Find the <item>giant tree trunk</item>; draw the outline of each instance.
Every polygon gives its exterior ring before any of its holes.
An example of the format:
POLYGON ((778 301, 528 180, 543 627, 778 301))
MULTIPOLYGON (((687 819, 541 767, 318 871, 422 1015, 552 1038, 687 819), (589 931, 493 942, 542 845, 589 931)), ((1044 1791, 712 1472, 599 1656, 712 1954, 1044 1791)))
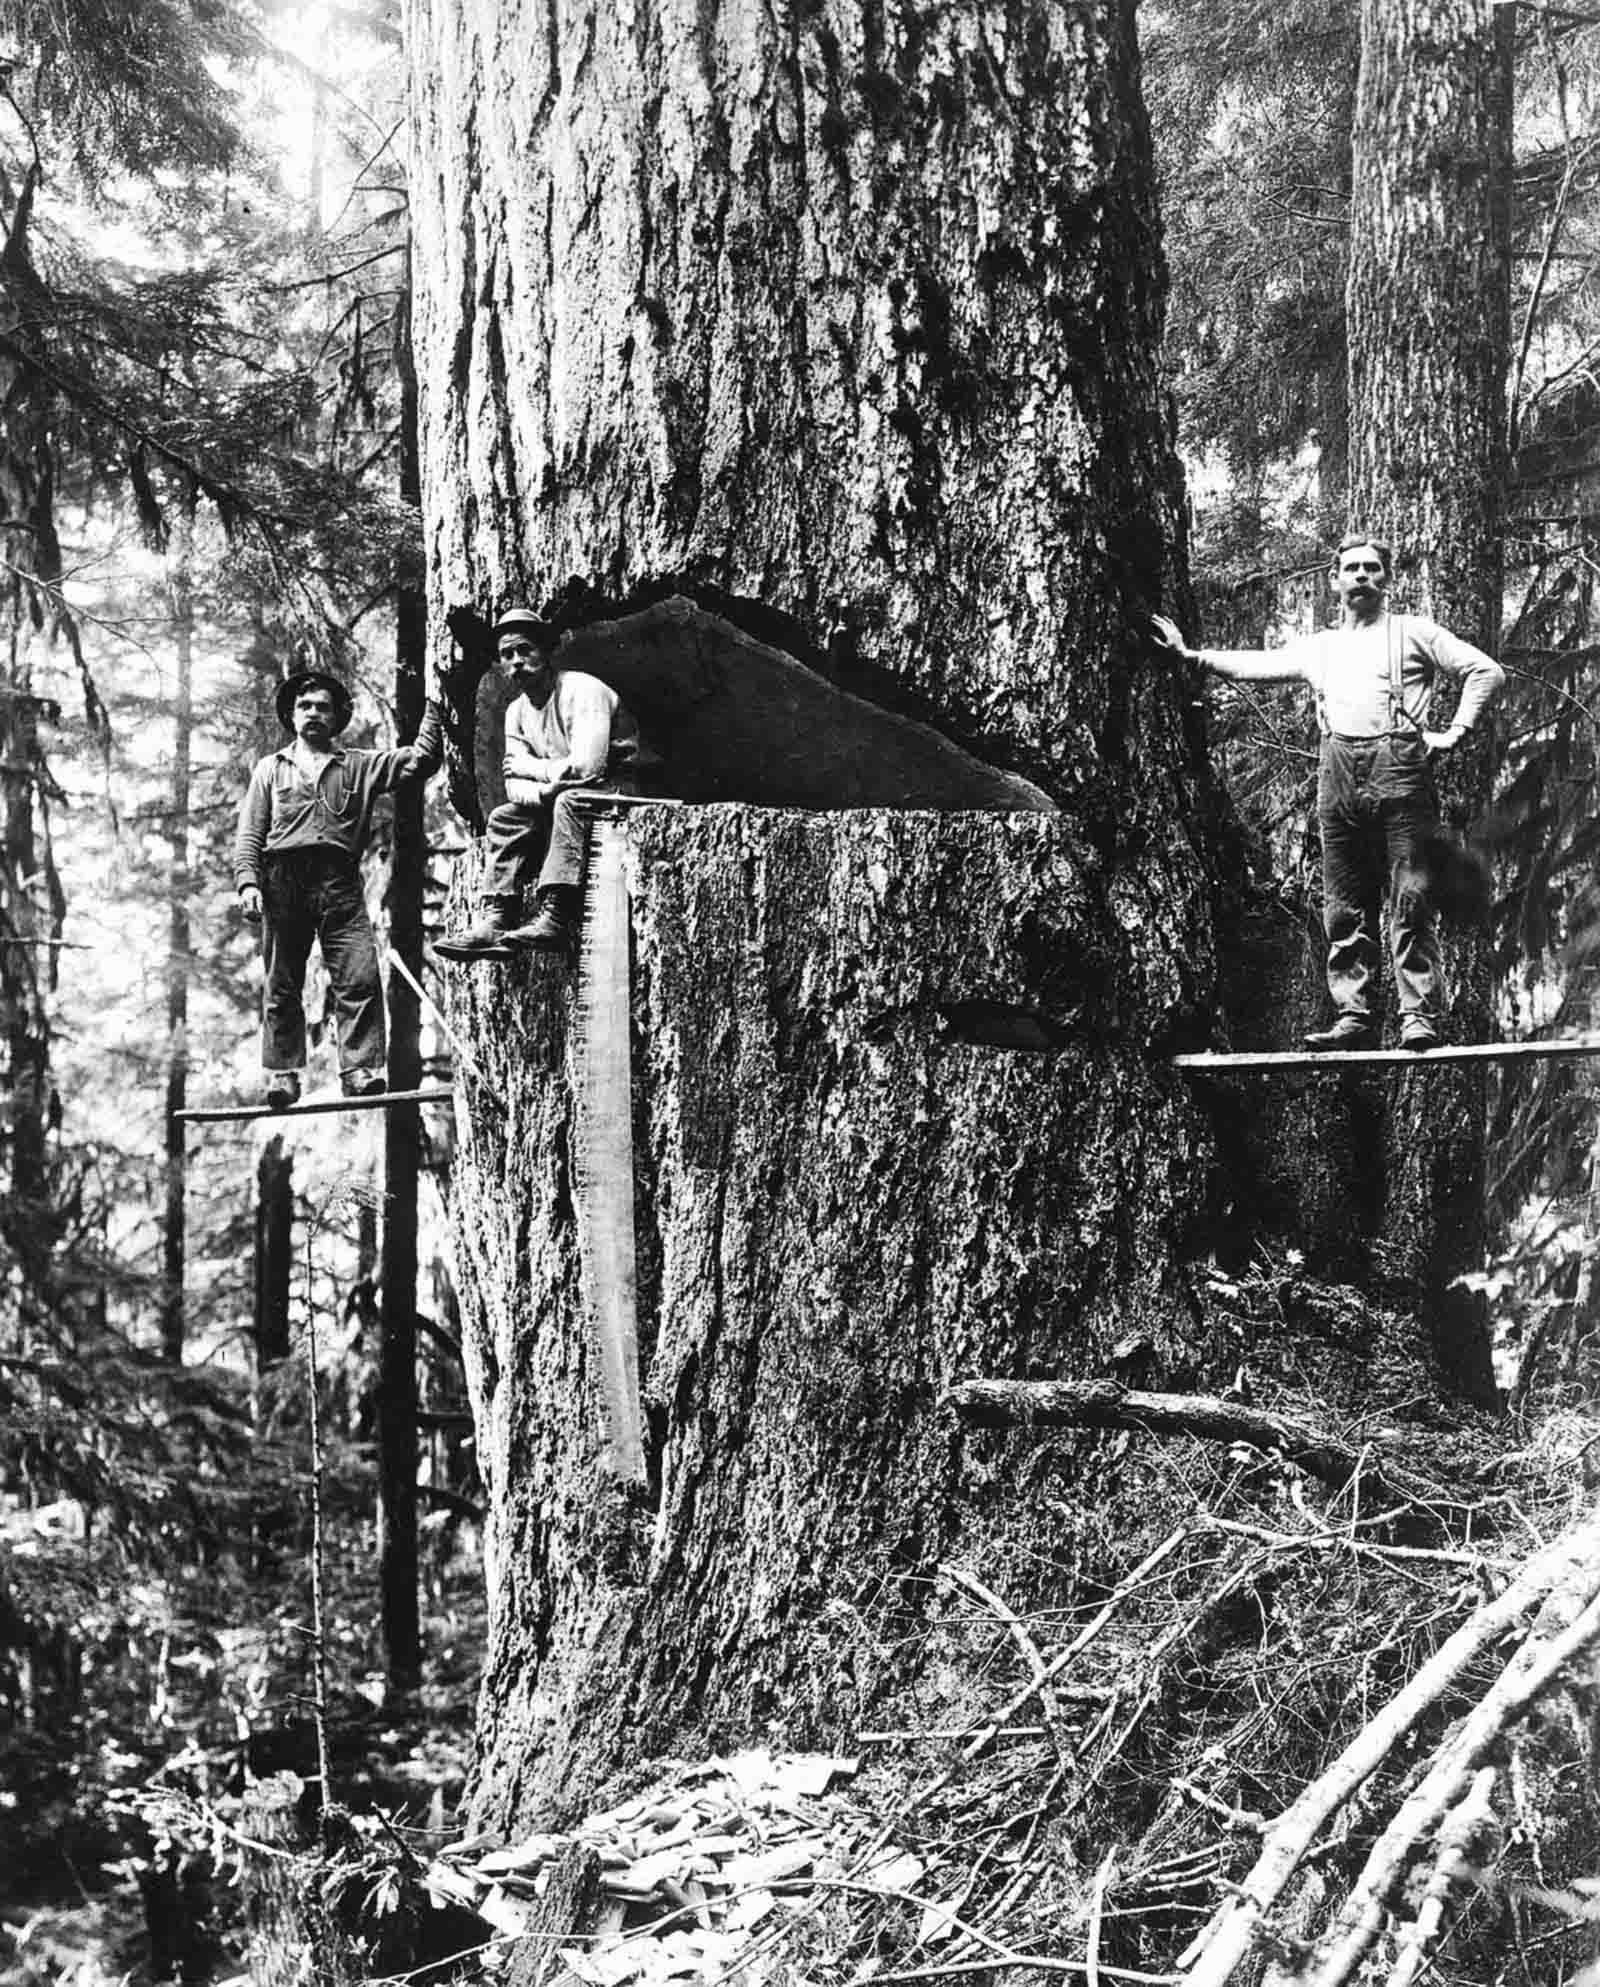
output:
POLYGON ((1058 1445, 1047 1503, 1019 1495, 1031 1445, 963 1435, 935 1402, 961 1376, 1082 1376, 1124 1359, 1163 1375, 1208 1369, 1174 1256, 1203 1168, 1203 1144, 1185 1094, 1150 1056, 1172 982, 1171 938, 1200 939, 1183 898, 1152 878, 1132 940, 1106 917, 1097 856, 1067 816, 871 812, 835 815, 724 808, 636 818, 629 828, 634 943, 633 1036, 640 1349, 648 1488, 632 1506, 608 1483, 605 1391, 587 1329, 576 1181, 586 1131, 567 977, 545 963, 467 972, 455 1014, 475 1048, 454 1193, 469 1363, 492 1511, 487 1568, 494 1627, 480 1730, 483 1799, 490 1812, 582 1790, 633 1751, 670 1748, 696 1727, 715 1740, 781 1721, 796 1735, 844 1734, 892 1684, 861 1629, 902 1582, 906 1606, 947 1550, 969 1550, 1016 1594, 1099 1576, 1151 1519, 1139 1482, 1114 1483, 1086 1441, 1058 1445), (479 1083, 511 1099, 509 1117, 479 1083))
MULTIPOLYGON (((1507 468, 1505 388, 1508 364, 1513 10, 1484 0, 1364 0, 1356 118, 1347 317, 1350 373, 1351 523, 1388 535, 1397 547, 1396 606, 1430 616, 1493 653, 1497 649, 1502 609, 1502 530, 1507 468)), ((1482 1080, 1466 1073, 1431 1071, 1410 1077, 1387 1112, 1388 1234, 1418 1276, 1434 1323, 1445 1343, 1483 1342, 1451 1281, 1483 1259, 1485 1118, 1482 1080)), ((1456 1030, 1467 1039, 1485 1039, 1493 1025, 1490 947, 1486 931, 1458 935, 1447 952, 1456 1030)), ((1447 762, 1440 784, 1446 818, 1467 831, 1488 806, 1496 754, 1490 725, 1447 762)))
POLYGON ((1123 0, 931 11, 918 1, 640 6, 411 0, 424 507, 435 614, 523 595, 560 607, 584 666, 613 671, 669 732, 667 786, 748 804, 635 819, 626 831, 633 910, 634 1158, 645 1485, 629 1495, 603 1469, 609 1451, 576 1241, 582 1071, 562 975, 546 966, 452 968, 453 1022, 467 1048, 454 1198, 466 1341, 488 1494, 491 1637, 481 1728, 480 1812, 501 1821, 578 1799, 630 1755, 719 1733, 840 1728, 897 1683, 860 1624, 895 1596, 919 1609, 923 1576, 955 1541, 1003 1558, 1027 1590, 1101 1576, 1135 1546, 1154 1501, 1098 1472, 1094 1439, 1059 1444, 1049 1531, 1006 1437, 964 1437, 934 1403, 954 1378, 1095 1373, 1115 1356, 1147 1375, 1205 1370, 1176 1263, 1204 1189, 1200 1121, 1160 1055, 1205 1005, 1211 974, 1198 741, 1167 671, 1147 661, 1142 615, 1175 591, 1176 478, 1153 368, 1162 293, 1131 17, 1123 0))
POLYGON ((1163 288, 1129 4, 1010 1, 982 16, 909 4, 663 4, 603 10, 573 0, 412 0, 408 16, 416 114, 417 339, 430 581, 437 603, 490 605, 578 586, 615 605, 659 584, 748 604, 787 647, 908 701, 982 752, 1074 794, 1108 837, 1140 820, 1166 840, 1177 819, 1168 769, 1182 761, 1164 685, 1134 662, 1141 616, 1167 591, 1178 496, 1153 373, 1163 288), (1130 779, 1129 753, 1147 723, 1162 740, 1153 782, 1130 779))

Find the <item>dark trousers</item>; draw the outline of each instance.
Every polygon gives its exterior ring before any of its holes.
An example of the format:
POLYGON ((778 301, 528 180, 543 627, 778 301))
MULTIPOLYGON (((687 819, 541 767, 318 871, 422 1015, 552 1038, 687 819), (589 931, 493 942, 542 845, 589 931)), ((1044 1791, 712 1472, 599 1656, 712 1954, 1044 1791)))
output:
MULTIPOLYGON (((484 835, 488 861, 481 892, 487 898, 516 899, 525 880, 536 874, 538 888, 578 886, 582 880, 589 811, 573 801, 574 790, 562 790, 551 803, 531 805, 508 801, 495 808, 488 816, 484 835)), ((577 791, 634 793, 637 786, 632 779, 616 776, 577 791)))
POLYGON ((1397 1002, 1402 1015, 1421 1015, 1437 1023, 1444 1005, 1438 946, 1428 894, 1424 845, 1437 828, 1437 802, 1422 740, 1403 736, 1355 740, 1331 734, 1322 743, 1317 797, 1323 852, 1324 928, 1328 944, 1327 979, 1338 1014, 1371 1019, 1380 958, 1380 920, 1387 895, 1389 939, 1397 1002))
POLYGON ((313 941, 320 945, 332 992, 338 1036, 341 1073, 383 1069, 385 1056, 384 1010, 376 950, 355 860, 322 849, 269 855, 262 864, 264 965, 262 1060, 265 1070, 298 1070, 307 1059, 303 991, 305 974, 313 941))

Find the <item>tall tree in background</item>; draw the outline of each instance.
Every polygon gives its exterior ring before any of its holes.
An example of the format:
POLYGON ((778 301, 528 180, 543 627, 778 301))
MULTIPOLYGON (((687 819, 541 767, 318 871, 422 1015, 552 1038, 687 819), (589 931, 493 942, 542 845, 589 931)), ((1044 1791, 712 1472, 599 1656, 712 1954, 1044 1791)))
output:
MULTIPOLYGON (((181 382, 184 349, 207 312, 208 285, 182 276, 137 280, 80 248, 75 223, 118 177, 176 170, 186 183, 226 167, 239 147, 226 98, 211 69, 250 42, 239 16, 225 8, 199 15, 158 3, 89 13, 0 5, 0 46, 9 54, 0 95, 0 225, 0 387, 6 410, 0 457, 8 633, 3 745, 6 828, 0 895, 9 922, 4 957, 9 1085, 15 1106, 9 1208, 28 1212, 8 1237, 34 1286, 52 1280, 51 1251, 60 1237, 52 1201, 71 1199, 70 1168, 54 1183, 44 1157, 47 1122, 62 1109, 51 1082, 47 993, 55 985, 65 905, 51 849, 49 822, 52 783, 39 731, 34 675, 46 644, 60 642, 78 663, 88 732, 104 746, 107 720, 66 596, 61 507, 113 490, 153 507, 152 459, 215 494, 222 486, 205 468, 181 382)), ((168 1292, 163 1305, 169 1335, 178 1327, 168 1292)))
POLYGON ((1350 139, 1358 64, 1358 0, 1249 0, 1224 8, 1196 0, 1146 10, 1140 29, 1161 180, 1162 216, 1173 276, 1167 359, 1176 385, 1182 443, 1196 472, 1195 581, 1212 641, 1244 645, 1259 642, 1289 574, 1313 561, 1342 528, 1347 460, 1347 394, 1343 319, 1350 184, 1350 139))
MULTIPOLYGON (((1431 616, 1491 652, 1499 647, 1507 477, 1506 386, 1509 356, 1513 10, 1477 0, 1412 5, 1411 0, 1365 0, 1354 134, 1347 321, 1350 386, 1350 516, 1393 541, 1399 560, 1394 605, 1431 616)), ((1387 1116, 1391 1232, 1408 1239, 1425 1266, 1424 1286, 1440 1293, 1482 1261, 1485 1236, 1483 1087, 1468 1073, 1414 1075, 1387 1116)), ((1494 1027, 1488 935, 1481 931, 1450 949, 1454 1014, 1469 1039, 1481 1039, 1494 1027)), ((1464 829, 1484 815, 1493 789, 1494 726, 1445 764, 1445 813, 1464 829)))
POLYGON ((178 1114, 187 1106, 189 1061, 189 1002, 192 952, 191 907, 192 882, 189 859, 195 614, 194 609, 194 504, 192 499, 179 502, 167 554, 167 596, 175 660, 172 767, 167 830, 168 847, 167 1063, 164 1142, 165 1169, 162 1244, 162 1343, 165 1356, 175 1364, 183 1357, 186 1242, 186 1134, 178 1114))
MULTIPOLYGON (((421 1118, 417 1104, 401 1104, 385 1112, 384 1215, 380 1280, 378 1393, 380 1583, 389 1679, 400 1690, 414 1686, 420 1675, 417 1536, 418 1410, 417 1340, 418 1202, 421 1118)), ((423 923, 428 864, 424 793, 413 784, 396 794, 389 906, 389 941, 392 955, 406 970, 390 969, 387 992, 389 1088, 395 1092, 417 1088, 421 1077, 419 1002, 414 988, 423 972, 423 923)), ((419 572, 401 570, 395 596, 395 722, 397 742, 412 740, 421 722, 425 698, 426 604, 419 572)), ((394 360, 399 389, 399 493, 403 503, 415 507, 421 500, 416 372, 411 347, 410 254, 407 248, 394 334, 394 360)))

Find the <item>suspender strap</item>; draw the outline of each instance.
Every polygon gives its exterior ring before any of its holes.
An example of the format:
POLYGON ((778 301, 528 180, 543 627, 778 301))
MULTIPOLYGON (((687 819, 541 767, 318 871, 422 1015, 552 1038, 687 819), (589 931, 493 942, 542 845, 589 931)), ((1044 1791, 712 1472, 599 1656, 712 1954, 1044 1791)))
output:
POLYGON ((1390 715, 1390 730, 1397 732, 1412 722, 1405 711, 1403 673, 1405 645, 1403 616, 1391 615, 1385 617, 1388 648, 1390 715))

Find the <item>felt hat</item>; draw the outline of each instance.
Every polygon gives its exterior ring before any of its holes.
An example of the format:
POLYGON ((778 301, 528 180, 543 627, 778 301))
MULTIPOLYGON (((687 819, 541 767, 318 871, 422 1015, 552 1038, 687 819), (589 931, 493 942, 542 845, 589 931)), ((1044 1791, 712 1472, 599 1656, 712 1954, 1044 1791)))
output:
POLYGON ((292 674, 280 684, 275 695, 275 710, 285 730, 293 730, 293 705, 302 691, 312 686, 329 691, 335 702, 334 719, 331 728, 332 736, 340 733, 350 722, 353 709, 352 699, 346 686, 338 678, 317 670, 301 670, 292 674))
POLYGON ((547 652, 555 648, 559 640, 559 631, 533 609, 521 604, 506 608, 499 613, 492 624, 491 633, 496 640, 503 634, 516 633, 527 635, 547 652))

